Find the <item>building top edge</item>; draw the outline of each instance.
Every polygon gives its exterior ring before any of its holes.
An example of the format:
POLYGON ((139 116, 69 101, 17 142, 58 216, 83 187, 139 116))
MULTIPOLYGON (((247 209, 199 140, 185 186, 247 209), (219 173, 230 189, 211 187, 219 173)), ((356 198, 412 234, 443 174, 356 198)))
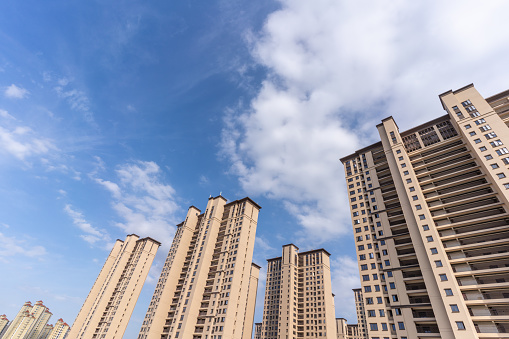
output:
POLYGON ((321 248, 319 249, 311 250, 299 253, 299 255, 303 255, 312 253, 317 252, 322 252, 326 253, 330 258, 331 254, 328 251, 323 248, 321 248))
POLYGON ((253 205, 259 209, 263 208, 255 202, 250 198, 248 197, 246 197, 244 198, 233 201, 230 202, 225 205, 225 207, 231 205, 242 202, 247 201, 251 202, 253 205))
POLYGON ((147 237, 140 239, 136 242, 140 242, 145 240, 149 240, 155 243, 159 246, 161 245, 161 242, 158 241, 150 237, 147 237))

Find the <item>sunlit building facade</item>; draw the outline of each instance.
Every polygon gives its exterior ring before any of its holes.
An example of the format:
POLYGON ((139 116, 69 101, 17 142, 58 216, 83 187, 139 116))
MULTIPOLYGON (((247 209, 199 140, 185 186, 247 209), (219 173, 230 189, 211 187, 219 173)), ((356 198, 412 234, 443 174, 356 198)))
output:
POLYGON ((191 339, 252 339, 257 286, 260 267, 252 262, 253 253, 259 210, 262 208, 249 198, 229 202, 222 196, 210 197, 204 213, 194 206, 190 206, 185 220, 177 226, 177 230, 138 337, 140 339, 172 339, 176 338, 191 339))
POLYGON ((281 257, 268 259, 267 268, 267 275, 261 338, 266 339, 276 339, 317 338, 336 339, 336 331, 334 301, 334 297, 331 290, 330 254, 323 249, 300 252, 298 247, 292 244, 283 246, 281 257))
POLYGON ((401 133, 393 117, 386 118, 377 127, 381 140, 341 159, 345 169, 362 289, 369 338, 442 338, 446 339, 495 338, 509 338, 509 330, 509 90, 484 99, 472 85, 457 90, 443 93, 439 97, 447 114, 401 133))
POLYGON ((122 338, 138 298, 160 244, 159 242, 150 238, 141 239, 136 234, 127 235, 126 241, 117 240, 73 324, 69 333, 69 338, 78 339, 87 339, 104 338, 109 339, 122 338))

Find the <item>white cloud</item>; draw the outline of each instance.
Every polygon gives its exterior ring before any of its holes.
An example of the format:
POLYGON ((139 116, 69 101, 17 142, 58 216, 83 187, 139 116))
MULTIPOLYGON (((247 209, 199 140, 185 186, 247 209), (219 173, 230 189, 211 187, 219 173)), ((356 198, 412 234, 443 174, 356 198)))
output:
POLYGON ((116 182, 95 178, 96 182, 106 188, 112 195, 113 199, 112 206, 122 220, 116 225, 128 233, 135 233, 142 237, 149 236, 161 242, 165 249, 169 248, 175 231, 175 225, 179 222, 176 216, 180 209, 176 201, 175 190, 169 185, 164 183, 160 167, 154 162, 137 161, 133 163, 122 165, 116 171, 116 182))
POLYGON ((94 117, 94 115, 90 107, 90 101, 88 97, 85 92, 75 89, 66 89, 65 87, 69 84, 70 80, 66 78, 58 80, 59 86, 55 86, 55 90, 58 96, 65 99, 72 109, 82 114, 85 121, 92 126, 97 127, 94 117))
POLYGON ((8 113, 8 111, 1 109, 0 110, 0 117, 13 120, 16 120, 13 116, 8 113))
POLYGON ((85 233, 80 236, 85 241, 92 245, 99 241, 109 241, 110 238, 107 232, 94 227, 85 219, 84 215, 80 212, 75 210, 70 204, 65 204, 64 210, 72 220, 74 225, 78 227, 81 231, 85 233))
POLYGON ((22 255, 28 257, 41 257, 46 255, 46 250, 43 246, 27 244, 26 240, 21 240, 15 237, 9 237, 0 232, 0 260, 6 262, 6 258, 9 257, 22 255))
POLYGON ((29 93, 28 90, 25 89, 21 87, 16 86, 15 84, 12 84, 6 88, 4 92, 4 95, 9 98, 18 99, 22 99, 26 97, 29 93))
POLYGON ((351 228, 342 167, 338 159, 375 141, 377 137, 375 125, 383 118, 393 114, 400 127, 407 128, 445 114, 436 96, 446 90, 459 88, 473 81, 488 91, 488 96, 509 86, 504 72, 509 46, 500 42, 509 40, 509 32, 506 28, 504 15, 509 9, 509 3, 501 0, 482 3, 474 0, 441 2, 437 0, 425 2, 359 0, 355 1, 319 0, 281 0, 281 9, 269 15, 261 32, 246 36, 256 63, 264 67, 268 74, 256 95, 246 107, 235 107, 226 112, 222 149, 230 159, 232 172, 238 175, 242 186, 249 195, 262 195, 283 201, 285 208, 299 220, 302 237, 308 237, 317 243, 345 234, 351 228))
POLYGON ((33 130, 26 126, 14 126, 4 127, 0 126, 0 152, 11 154, 18 159, 23 160, 31 156, 46 154, 53 150, 57 150, 55 146, 49 139, 37 136, 33 130))
POLYGON ((353 258, 346 256, 342 256, 331 260, 332 291, 335 295, 335 302, 336 316, 346 318, 351 325, 357 322, 356 312, 355 308, 354 295, 352 289, 360 287, 360 281, 357 261, 353 258))

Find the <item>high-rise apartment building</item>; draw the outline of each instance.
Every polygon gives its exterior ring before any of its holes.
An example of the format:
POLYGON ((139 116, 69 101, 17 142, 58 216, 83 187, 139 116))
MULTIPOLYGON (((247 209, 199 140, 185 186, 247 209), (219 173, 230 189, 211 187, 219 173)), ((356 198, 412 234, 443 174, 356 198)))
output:
POLYGON ((45 326, 52 315, 48 308, 44 305, 42 301, 38 301, 32 306, 31 302, 26 302, 5 331, 1 338, 8 339, 37 339, 44 329, 45 326))
POLYGON ((5 314, 1 315, 0 316, 0 337, 1 339, 2 335, 6 330, 8 326, 9 322, 9 321, 5 314))
POLYGON ((509 90, 485 99, 470 85, 458 90, 445 92, 438 97, 448 114, 401 133, 393 118, 386 118, 377 126, 381 141, 340 159, 344 165, 350 203, 364 301, 370 338, 442 338, 446 339, 509 338, 509 141, 509 90))
POLYGON ((355 288, 357 289, 353 289, 356 308, 357 320, 358 322, 356 331, 361 339, 368 339, 367 331, 366 314, 363 300, 362 289, 360 288, 355 288))
POLYGON ((336 318, 336 325, 337 339, 364 339, 365 337, 359 333, 359 328, 358 324, 347 324, 347 320, 343 318, 336 318))
POLYGON ((70 329, 69 325, 60 318, 57 322, 52 328, 50 332, 46 335, 48 336, 37 338, 40 339, 65 339, 70 329))
POLYGON ((262 323, 255 323, 254 338, 255 339, 261 339, 262 323))
MULTIPOLYGON (((46 324, 44 328, 41 332, 41 333, 38 338, 39 339, 47 339, 50 333, 51 333, 53 329, 53 325, 49 324, 46 324)), ((1 335, 0 337, 1 339, 1 335)))
POLYGON ((248 198, 229 202, 222 195, 209 199, 204 213, 197 208, 191 205, 184 221, 177 226, 177 230, 138 337, 140 339, 172 339, 176 338, 191 339, 249 339, 252 335, 256 294, 260 267, 252 263, 252 259, 259 211, 261 207, 248 198))
POLYGON ((105 338, 109 339, 122 338, 148 273, 160 244, 159 242, 149 238, 139 239, 139 236, 133 234, 127 236, 125 241, 117 240, 82 307, 75 320, 69 333, 69 338, 78 339, 105 338))
POLYGON ((334 300, 331 288, 331 281, 329 253, 323 249, 313 250, 299 253, 299 248, 292 244, 283 246, 282 256, 268 260, 266 286, 261 337, 265 339, 281 339, 314 338, 320 337, 328 339, 336 339, 336 332, 334 300))

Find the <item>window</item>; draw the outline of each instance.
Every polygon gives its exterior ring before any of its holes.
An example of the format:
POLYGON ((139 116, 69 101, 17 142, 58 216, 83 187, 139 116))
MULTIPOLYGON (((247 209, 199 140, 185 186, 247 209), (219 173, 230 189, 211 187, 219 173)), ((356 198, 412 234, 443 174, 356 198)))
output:
POLYGON ((485 126, 481 126, 479 129, 482 131, 492 130, 490 129, 492 128, 488 125, 483 125, 485 126))
POLYGON ((504 184, 504 187, 507 189, 509 189, 509 183, 505 183, 507 184, 504 184))
POLYGON ((363 292, 371 292, 371 286, 365 286, 364 289, 365 291, 363 292))
POLYGON ((398 328, 401 330, 405 330, 405 327, 403 322, 398 322, 398 328))
POLYGON ((407 184, 408 183, 411 183, 413 181, 410 179, 406 179, 407 184))
POLYGON ((392 298, 393 302, 398 302, 398 296, 396 295, 392 295, 392 298))
POLYGON ((409 175, 409 171, 404 171, 403 174, 405 175, 409 175))
POLYGON ((440 280, 443 281, 447 281, 448 279, 446 274, 439 274, 440 280))
MULTIPOLYGON (((385 315, 385 313, 383 309, 380 309, 379 312, 380 317, 384 317, 385 315)), ((385 323, 385 329, 383 330, 387 330, 387 327, 385 323)), ((384 324, 382 324, 382 328, 384 328, 384 324)))
POLYGON ((364 245, 359 245, 358 248, 359 251, 364 250, 364 245))
POLYGON ((384 262, 385 266, 390 266, 390 261, 389 260, 385 260, 384 262))
POLYGON ((355 227, 355 232, 358 233, 360 233, 362 230, 362 228, 360 227, 356 228, 355 227))
POLYGON ((445 289, 445 292, 446 296, 453 296, 453 294, 452 289, 445 289))
POLYGON ((401 150, 398 149, 396 152, 397 154, 401 154, 401 150))
POLYGON ((481 143, 481 139, 478 138, 473 141, 477 144, 480 143, 481 143))
POLYGON ((485 119, 481 118, 482 119, 479 119, 475 121, 476 125, 478 125, 482 124, 486 122, 485 119))
POLYGON ((368 297, 367 299, 366 297, 366 304, 373 304, 373 298, 372 297, 368 297))
POLYGON ((429 230, 429 226, 427 225, 423 225, 422 227, 424 231, 425 231, 429 230))
POLYGON ((472 127, 470 126, 472 125, 468 124, 464 126, 466 130, 467 129, 470 129, 472 127))
POLYGON ((422 207, 420 204, 415 206, 416 208, 416 210, 421 210, 422 208, 422 207))
POLYGON ((398 157, 399 162, 400 161, 403 161, 404 157, 403 159, 403 156, 402 156, 398 157))
POLYGON ((472 136, 476 135, 476 133, 477 132, 473 131, 469 133, 471 137, 472 136))
POLYGON ((382 304, 383 303, 382 298, 383 297, 377 297, 377 304, 382 304))
POLYGON ((401 309, 399 308, 395 308, 394 311, 395 311, 395 315, 401 315, 401 309))
POLYGON ((459 309, 457 305, 455 304, 451 304, 450 307, 451 307, 451 311, 455 313, 459 312, 459 309))
POLYGON ((389 277, 393 277, 393 275, 392 271, 387 271, 387 276, 389 277))
POLYGON ((370 323, 370 330, 373 331, 378 331, 378 327, 376 323, 370 323))
POLYGON ((395 283, 393 282, 391 282, 389 283, 390 289, 395 289, 396 287, 395 288, 395 283))
POLYGON ((495 147, 503 145, 502 141, 498 139, 499 140, 497 140, 490 142, 490 145, 493 147, 495 147))
POLYGON ((431 248, 431 250, 430 248, 431 254, 438 254, 437 248, 431 248))
POLYGON ((465 330, 465 326, 463 322, 461 321, 456 321, 456 323, 458 330, 465 330))
POLYGON ((376 313, 375 310, 368 310, 368 317, 376 317, 376 313))
POLYGON ((487 150, 488 149, 484 146, 482 146, 481 148, 480 146, 480 151, 483 152, 487 150))
POLYGON ((410 187, 409 190, 410 192, 414 192, 415 190, 415 188, 414 187, 410 187))
POLYGON ((504 157, 506 158, 502 158, 502 160, 504 163, 504 164, 508 165, 509 163, 509 157, 504 157))
POLYGON ((437 260, 435 261, 436 267, 443 267, 443 265, 441 261, 442 260, 437 260))
POLYGON ((505 178, 507 176, 503 173, 498 173, 497 176, 499 179, 505 178))
POLYGON ((369 281, 369 275, 364 275, 362 276, 363 280, 364 281, 369 281))
POLYGON ((419 219, 421 220, 425 220, 426 219, 424 215, 419 215, 419 219))
POLYGON ((419 199, 418 198, 415 194, 413 197, 412 195, 412 198, 414 201, 419 199))
POLYGON ((485 155, 485 159, 488 160, 490 160, 494 158, 490 155, 485 155))
POLYGON ((361 270, 367 270, 368 268, 367 264, 363 264, 362 266, 361 264, 361 270))
POLYGON ((485 135, 486 139, 489 139, 487 140, 494 138, 498 136, 493 132, 491 132, 486 134, 485 135))
POLYGON ((428 242, 433 242, 433 237, 431 236, 426 236, 427 243, 428 242))
POLYGON ((490 165, 492 169, 496 169, 500 167, 499 166, 497 163, 492 164, 490 165))

